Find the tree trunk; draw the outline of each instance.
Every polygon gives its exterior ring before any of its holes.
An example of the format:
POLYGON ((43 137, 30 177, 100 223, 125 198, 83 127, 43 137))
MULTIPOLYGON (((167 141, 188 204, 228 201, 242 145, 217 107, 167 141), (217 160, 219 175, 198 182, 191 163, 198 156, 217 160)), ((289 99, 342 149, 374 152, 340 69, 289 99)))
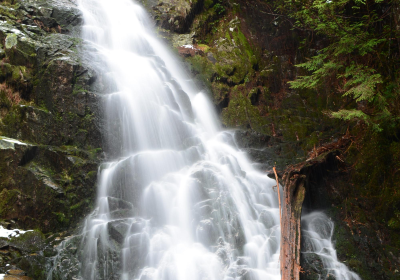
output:
POLYGON ((306 176, 294 171, 290 171, 284 175, 283 179, 284 183, 284 187, 282 213, 281 245, 281 270, 282 280, 299 280, 301 268, 300 263, 300 255, 301 225, 301 217, 302 207, 305 196, 305 188, 306 176))

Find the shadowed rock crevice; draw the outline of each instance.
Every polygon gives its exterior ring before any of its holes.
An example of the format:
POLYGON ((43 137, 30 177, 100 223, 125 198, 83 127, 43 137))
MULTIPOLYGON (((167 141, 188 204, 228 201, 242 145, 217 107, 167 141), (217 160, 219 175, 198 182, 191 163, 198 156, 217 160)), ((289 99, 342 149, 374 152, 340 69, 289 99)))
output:
POLYGON ((28 149, 23 156, 19 164, 19 166, 23 166, 27 164, 31 161, 33 160, 37 153, 37 147, 35 146, 33 147, 28 149))

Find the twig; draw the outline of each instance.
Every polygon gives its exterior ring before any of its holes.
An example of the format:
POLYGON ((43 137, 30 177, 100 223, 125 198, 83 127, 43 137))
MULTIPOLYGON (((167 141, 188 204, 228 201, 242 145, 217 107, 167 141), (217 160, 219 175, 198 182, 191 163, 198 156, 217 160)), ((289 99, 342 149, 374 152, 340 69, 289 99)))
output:
POLYGON ((279 207, 280 221, 281 231, 282 229, 282 224, 281 209, 281 201, 280 196, 279 181, 278 176, 276 170, 276 169, 274 166, 273 169, 276 179, 277 185, 278 195, 279 207))

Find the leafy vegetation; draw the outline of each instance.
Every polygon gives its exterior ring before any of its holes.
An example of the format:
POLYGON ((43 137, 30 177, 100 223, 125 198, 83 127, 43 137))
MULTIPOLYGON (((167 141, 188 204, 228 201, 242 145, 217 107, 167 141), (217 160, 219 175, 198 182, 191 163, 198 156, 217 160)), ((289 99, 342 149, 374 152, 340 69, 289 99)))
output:
POLYGON ((322 91, 328 94, 341 96, 340 110, 323 112, 333 118, 340 119, 348 123, 355 138, 347 154, 354 187, 355 202, 357 197, 364 199, 363 208, 373 210, 375 219, 382 221, 390 228, 397 228, 400 223, 399 211, 400 207, 399 171, 400 113, 400 72, 398 67, 400 60, 400 0, 314 0, 283 0, 271 2, 276 12, 289 20, 294 28, 307 37, 303 42, 304 49, 311 49, 309 57, 305 58, 305 62, 298 64, 299 74, 295 80, 289 83, 292 89, 322 91))
POLYGON ((400 107, 399 88, 399 73, 396 67, 399 62, 399 43, 400 31, 397 24, 400 19, 398 15, 399 1, 369 0, 345 0, 333 1, 321 0, 313 1, 307 0, 297 1, 285 0, 278 3, 276 9, 282 13, 288 14, 294 20, 293 27, 309 33, 311 38, 316 35, 322 38, 323 46, 317 50, 313 56, 297 66, 305 70, 295 81, 290 82, 292 88, 298 89, 302 88, 313 89, 329 88, 336 94, 341 94, 343 98, 342 109, 336 112, 327 112, 331 117, 347 120, 356 120, 365 122, 378 132, 386 128, 391 130, 399 124, 400 107))

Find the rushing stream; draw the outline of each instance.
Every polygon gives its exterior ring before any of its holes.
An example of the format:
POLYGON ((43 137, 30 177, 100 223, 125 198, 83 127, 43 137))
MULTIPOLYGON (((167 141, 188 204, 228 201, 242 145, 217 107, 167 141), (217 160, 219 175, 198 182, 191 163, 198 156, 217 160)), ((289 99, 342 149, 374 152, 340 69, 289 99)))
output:
POLYGON ((352 280, 361 280, 361 278, 355 273, 349 270, 345 264, 339 261, 337 255, 332 238, 334 230, 334 224, 324 213, 316 211, 302 216, 302 223, 303 249, 302 254, 306 260, 310 259, 308 255, 317 256, 322 263, 322 269, 318 267, 314 267, 315 270, 319 271, 320 279, 352 280))
POLYGON ((108 120, 108 131, 119 136, 114 144, 121 152, 118 158, 103 164, 99 181, 97 204, 98 210, 87 219, 84 231, 82 275, 84 279, 118 279, 119 272, 122 279, 186 280, 207 279, 211 280, 232 279, 280 279, 279 262, 280 234, 277 195, 272 188, 276 183, 262 173, 254 169, 244 154, 236 148, 232 133, 221 131, 212 107, 205 94, 198 90, 163 44, 156 38, 151 29, 152 25, 142 7, 131 0, 81 0, 80 7, 84 14, 84 38, 92 42, 107 63, 106 77, 111 89, 106 98, 106 116, 108 120))
MULTIPOLYGON (((82 235, 63 242, 50 270, 48 279, 71 279, 66 273, 73 273, 83 280, 229 280, 269 280, 280 279, 279 263, 280 241, 279 213, 277 195, 273 188, 276 183, 254 167, 243 152, 236 147, 234 133, 221 130, 212 106, 205 93, 201 92, 168 50, 152 32, 152 24, 141 6, 130 0, 81 0, 79 5, 84 17, 83 36, 93 47, 104 63, 102 81, 106 85, 105 104, 106 130, 110 149, 110 159, 100 167, 96 209, 86 220, 82 235), (62 255, 63 249, 78 253, 79 259, 72 260, 62 255), (66 266, 66 271, 53 278, 53 271, 66 266)), ((314 253, 320 251, 325 268, 334 265, 344 278, 337 274, 337 279, 359 279, 338 262, 330 238, 321 237, 318 231, 323 227, 324 232, 330 229, 324 219, 306 215, 305 222, 307 243, 314 253)))

